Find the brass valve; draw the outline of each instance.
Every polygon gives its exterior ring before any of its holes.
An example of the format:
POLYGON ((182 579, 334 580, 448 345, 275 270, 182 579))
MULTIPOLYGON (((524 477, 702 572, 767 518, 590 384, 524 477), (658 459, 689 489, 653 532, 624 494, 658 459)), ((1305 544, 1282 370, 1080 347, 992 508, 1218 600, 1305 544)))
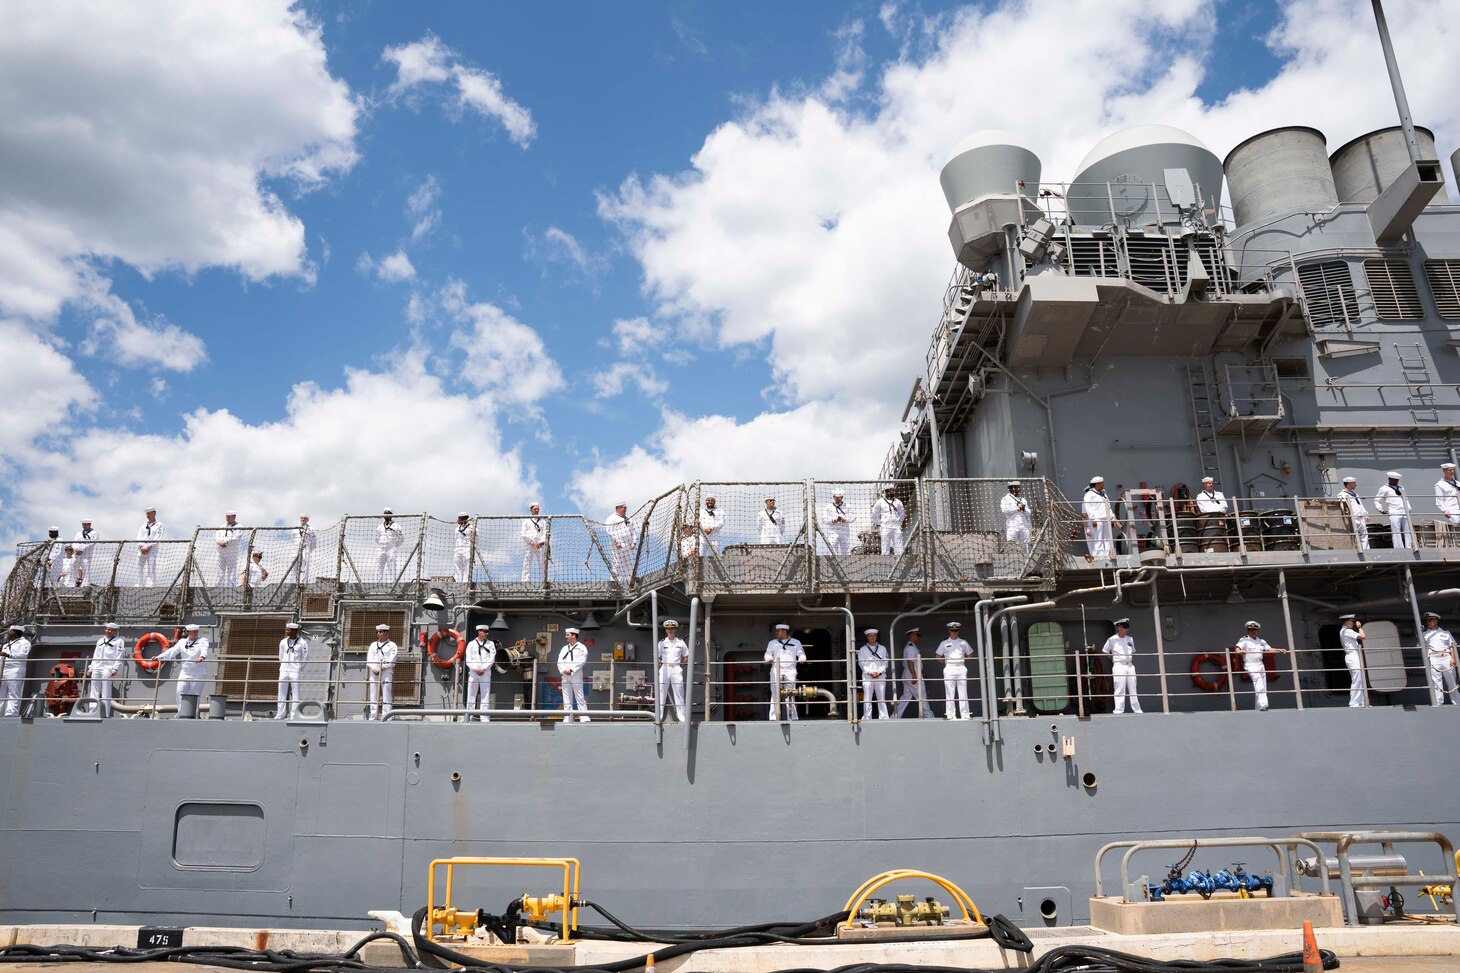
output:
POLYGON ((783 689, 781 694, 785 697, 807 700, 817 699, 819 687, 812 685, 798 685, 789 689, 783 689))
POLYGON ((942 925, 949 915, 949 910, 930 896, 919 902, 914 895, 898 895, 894 902, 878 899, 870 899, 857 917, 863 921, 878 924, 892 924, 899 927, 917 925, 942 925))
POLYGON ((522 909, 529 921, 535 923, 545 922, 548 913, 565 912, 568 902, 561 894, 552 894, 541 896, 532 896, 525 894, 521 897, 522 909))
POLYGON ((442 925, 445 936, 454 936, 467 937, 471 935, 477 926, 477 910, 466 911, 460 910, 453 906, 432 908, 430 914, 430 925, 442 925))

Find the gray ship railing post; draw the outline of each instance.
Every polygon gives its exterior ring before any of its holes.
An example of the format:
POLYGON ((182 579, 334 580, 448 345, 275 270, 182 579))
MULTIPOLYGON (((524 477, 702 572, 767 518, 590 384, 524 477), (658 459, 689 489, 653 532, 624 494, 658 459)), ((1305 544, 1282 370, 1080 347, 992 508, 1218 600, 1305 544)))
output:
MULTIPOLYGON (((710 660, 713 652, 712 644, 713 606, 715 597, 714 593, 707 593, 702 599, 704 610, 704 627, 702 639, 704 646, 705 672, 707 677, 712 671, 710 660)), ((689 718, 686 723, 686 750, 689 746, 688 733, 688 725, 693 722, 693 681, 695 668, 691 658, 685 674, 687 680, 686 691, 688 695, 686 701, 686 713, 689 718)), ((708 708, 706 708, 706 716, 708 719, 708 708)))
MULTIPOLYGON (((689 625, 689 640, 687 644, 687 670, 685 674, 686 684, 686 692, 691 694, 688 699, 687 715, 692 716, 691 710, 693 703, 692 689, 694 673, 693 659, 694 655, 694 645, 699 609, 701 601, 697 595, 691 599, 689 625)), ((685 730, 685 749, 689 748, 688 721, 685 730)), ((656 685, 656 702, 662 694, 656 685)))
POLYGON ((1227 684, 1228 688, 1230 711, 1235 713, 1237 711, 1236 690, 1235 686, 1238 679, 1238 672, 1233 666, 1232 652, 1236 650, 1234 646, 1224 644, 1222 650, 1222 661, 1228 675, 1227 684))
POLYGON ((1160 610, 1159 589, 1159 582, 1153 581, 1151 585, 1151 605, 1153 625, 1153 632, 1155 641, 1160 687, 1163 714, 1170 714, 1169 690, 1160 610))
POLYGON ((1425 669, 1427 664, 1424 659, 1424 645, 1423 634, 1425 630, 1423 623, 1413 581, 1411 569, 1407 564, 1404 568, 1404 580, 1406 592, 1411 609, 1416 635, 1416 643, 1420 649, 1421 661, 1420 659, 1421 670, 1429 686, 1432 703, 1438 703, 1442 701, 1435 689, 1433 683, 1425 669))
MULTIPOLYGON (((649 593, 651 619, 651 674, 654 690, 654 709, 656 725, 662 728, 664 720, 664 704, 662 698, 662 690, 658 674, 661 661, 660 641, 658 635, 660 629, 657 587, 649 593)), ((691 707, 693 700, 691 695, 690 700, 691 707)), ((694 647, 690 646, 691 654, 694 647)), ((627 622, 627 609, 625 614, 627 622)))
POLYGON ((1293 680, 1296 708, 1301 712, 1304 708, 1297 653, 1297 647, 1295 642, 1285 570, 1280 569, 1278 574, 1279 580, 1279 597, 1282 608, 1290 658, 1290 667, 1293 680))

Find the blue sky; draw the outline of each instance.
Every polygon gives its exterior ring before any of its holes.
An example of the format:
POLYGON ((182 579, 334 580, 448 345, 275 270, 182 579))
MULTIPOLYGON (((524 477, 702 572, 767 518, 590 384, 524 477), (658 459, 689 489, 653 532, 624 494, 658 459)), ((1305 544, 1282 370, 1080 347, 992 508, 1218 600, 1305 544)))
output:
MULTIPOLYGON (((1334 145, 1393 119, 1365 2, 1050 1, 1046 3, 416 4, 258 1, 229 14, 161 0, 102 13, 83 4, 12 5, 0 17, 0 157, 20 174, 0 196, 0 326, 35 395, 1 415, 0 533, 18 540, 59 519, 69 534, 82 505, 124 535, 149 499, 183 522, 216 520, 223 506, 243 507, 246 522, 289 522, 306 505, 320 521, 377 506, 505 514, 540 495, 550 510, 606 513, 611 494, 644 499, 682 478, 874 477, 919 364, 952 263, 935 173, 954 142, 979 127, 1012 128, 1042 154, 1047 179, 1061 178, 1095 141, 1127 124, 1161 121, 1190 129, 1218 152, 1272 124, 1318 124, 1334 145), (407 56, 428 74, 408 79, 407 56)), ((1391 0, 1397 34, 1419 120, 1455 136, 1454 70, 1430 55, 1452 41, 1455 4, 1391 0)))

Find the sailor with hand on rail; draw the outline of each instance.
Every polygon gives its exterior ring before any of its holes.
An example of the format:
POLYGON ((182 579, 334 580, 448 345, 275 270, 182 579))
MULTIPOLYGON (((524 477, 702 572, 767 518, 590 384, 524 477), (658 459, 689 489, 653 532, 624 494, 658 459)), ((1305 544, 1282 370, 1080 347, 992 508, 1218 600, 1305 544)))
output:
POLYGON ((1435 484, 1435 499, 1438 512, 1452 525, 1460 525, 1460 484, 1456 480, 1456 464, 1448 462, 1441 465, 1441 477, 1435 484))
POLYGON ((1457 688, 1457 665, 1460 661, 1457 657, 1457 644, 1455 638, 1446 630, 1440 627, 1440 616, 1433 612, 1426 612, 1423 617, 1425 628, 1422 635, 1427 658, 1433 705, 1440 706, 1447 697, 1452 704, 1460 705, 1460 692, 1457 688))
POLYGON ((112 713, 112 680, 118 675, 126 654, 126 642, 118 635, 118 626, 114 621, 104 624, 104 633, 97 641, 86 671, 90 681, 88 694, 90 698, 98 699, 102 717, 110 717, 112 713))
POLYGON ((1356 494, 1357 480, 1354 476, 1348 476, 1343 479, 1343 488, 1337 496, 1350 519, 1359 550, 1370 550, 1370 544, 1367 520, 1367 509, 1363 500, 1356 494))
POLYGON ((667 707, 668 701, 672 698, 677 720, 682 723, 688 722, 685 700, 683 667, 689 652, 686 642, 678 636, 678 622, 672 618, 663 622, 665 637, 658 644, 659 663, 657 688, 662 707, 667 707))
POLYGON ((877 717, 884 720, 889 718, 886 695, 887 675, 891 661, 889 649, 880 643, 878 630, 874 628, 864 630, 865 642, 858 651, 858 663, 862 674, 863 700, 862 720, 873 719, 873 701, 877 702, 877 717))
MULTIPOLYGON (((475 625, 475 638, 467 644, 464 659, 468 674, 466 700, 466 709, 480 711, 490 709, 490 692, 492 673, 497 651, 495 643, 489 638, 489 626, 483 622, 475 625)), ((490 721, 490 714, 482 712, 476 718, 484 723, 490 721)))
POLYGON ((1108 638, 1101 649, 1103 653, 1111 656, 1114 691, 1114 714, 1123 714, 1128 696, 1132 713, 1142 714, 1136 688, 1136 668, 1134 664, 1134 648, 1133 639, 1130 635, 1130 618, 1123 618, 1115 621, 1116 633, 1108 638))
POLYGON ((28 659, 32 646, 30 641, 25 636, 23 626, 14 623, 9 628, 5 642, 0 647, 0 689, 0 716, 19 716, 21 699, 24 693, 24 683, 28 659))
POLYGON ((968 697, 968 672, 964 660, 974 654, 971 645, 960 637, 961 622, 947 622, 948 636, 937 648, 936 655, 943 659, 944 667, 943 674, 945 689, 945 719, 971 719, 968 697), (955 715, 955 700, 959 711, 955 715))
POLYGON ((275 720, 283 720, 289 717, 297 718, 300 704, 300 681, 309 652, 309 641, 300 634, 300 623, 290 621, 285 624, 285 636, 280 641, 278 647, 279 671, 275 720))
POLYGON ((700 513, 700 523, 701 539, 699 552, 701 556, 711 553, 719 554, 719 535, 724 525, 724 515, 716 509, 717 503, 715 496, 707 496, 704 500, 704 506, 700 513))
POLYGON ((1358 708, 1368 706, 1363 647, 1364 634, 1362 625, 1354 614, 1344 614, 1339 616, 1342 627, 1339 632, 1340 643, 1344 653, 1344 662, 1350 676, 1351 684, 1348 706, 1358 708))
POLYGON ((388 635, 390 627, 384 623, 376 625, 377 639, 367 650, 366 661, 368 670, 369 718, 377 721, 393 710, 393 667, 397 660, 399 648, 388 635))
POLYGON ((584 688, 584 668, 588 659, 587 647, 578 641, 579 628, 571 627, 564 630, 565 643, 559 652, 557 664, 561 677, 563 711, 566 715, 563 722, 572 723, 574 708, 580 712, 579 723, 586 723, 591 721, 587 714, 587 706, 584 688))
POLYGON ((195 624, 187 624, 183 638, 155 657, 154 662, 177 661, 181 662, 176 679, 176 689, 178 709, 177 718, 198 718, 198 701, 203 692, 207 671, 209 640, 200 634, 200 627, 195 624))
POLYGON ((794 722, 799 719, 791 694, 796 685, 797 664, 807 662, 807 657, 802 644, 790 635, 788 624, 782 623, 775 626, 775 637, 768 642, 764 659, 770 666, 770 687, 771 695, 769 719, 773 721, 782 719, 782 704, 787 714, 784 718, 794 722))
POLYGON ((1245 669, 1252 682, 1258 711, 1265 711, 1269 709, 1267 687, 1265 656, 1269 653, 1286 653, 1288 649, 1272 647, 1258 635, 1261 627, 1257 621, 1247 621, 1246 626, 1246 635, 1237 642, 1236 648, 1243 653, 1245 669))

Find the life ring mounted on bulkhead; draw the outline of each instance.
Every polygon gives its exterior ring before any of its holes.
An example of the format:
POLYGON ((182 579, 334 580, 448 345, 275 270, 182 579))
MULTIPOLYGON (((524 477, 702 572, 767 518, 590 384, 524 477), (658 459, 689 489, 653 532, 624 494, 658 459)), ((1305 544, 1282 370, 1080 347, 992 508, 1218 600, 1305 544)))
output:
POLYGON ((433 664, 442 669, 449 669, 464 658, 466 642, 461 633, 454 629, 438 629, 430 636, 428 648, 428 657, 433 664), (444 659, 437 654, 437 646, 444 635, 451 635, 456 641, 457 647, 454 656, 444 659))
POLYGON ((143 635, 136 642, 134 648, 134 660, 141 668, 151 671, 160 668, 161 662, 157 659, 149 659, 143 656, 143 649, 148 645, 154 642, 160 643, 161 649, 165 651, 171 646, 167 637, 159 632, 154 631, 143 635))
POLYGON ((1228 678, 1228 665, 1224 655, 1213 653, 1201 653, 1194 658, 1190 668, 1191 673, 1194 684, 1201 690, 1209 692, 1217 691, 1226 685, 1228 678), (1219 667, 1215 678, 1209 677, 1202 667, 1208 663, 1214 663, 1219 667))

